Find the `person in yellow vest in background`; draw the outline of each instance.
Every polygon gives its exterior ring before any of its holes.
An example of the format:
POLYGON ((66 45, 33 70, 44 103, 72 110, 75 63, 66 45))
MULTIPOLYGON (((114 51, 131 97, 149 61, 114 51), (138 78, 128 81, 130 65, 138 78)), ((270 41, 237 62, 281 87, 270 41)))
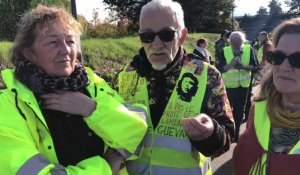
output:
POLYGON ((81 26, 71 15, 61 8, 39 6, 23 16, 11 51, 11 60, 15 67, 14 69, 5 69, 0 72, 0 168, 1 174, 10 175, 59 175, 109 175, 116 174, 125 158, 139 156, 139 146, 147 130, 147 125, 140 115, 141 108, 134 104, 130 107, 133 111, 129 110, 123 105, 124 101, 118 95, 105 81, 97 76, 91 69, 83 67, 77 59, 78 54, 77 44, 81 31, 81 26), (105 154, 108 149, 109 155, 105 154))
POLYGON ((229 149, 234 132, 234 124, 229 103, 220 73, 215 68, 200 60, 188 58, 184 53, 183 44, 187 36, 188 32, 184 24, 183 11, 180 4, 171 0, 154 0, 147 3, 141 10, 139 35, 142 47, 131 63, 126 66, 119 74, 116 88, 121 96, 128 102, 139 103, 146 105, 149 110, 147 121, 148 123, 148 130, 144 142, 144 148, 142 152, 141 157, 135 160, 126 162, 126 167, 129 174, 136 175, 207 175, 212 174, 209 156, 215 157, 223 153, 229 149))
POLYGON ((271 50, 273 48, 272 45, 272 44, 269 38, 269 34, 265 31, 261 31, 257 37, 259 49, 254 49, 255 52, 256 50, 256 56, 258 65, 257 66, 252 72, 251 76, 252 80, 252 84, 250 84, 249 89, 246 105, 245 110, 245 114, 244 121, 247 121, 251 105, 251 99, 253 95, 252 92, 252 86, 258 85, 260 81, 265 73, 264 71, 263 73, 263 67, 267 64, 266 55, 267 57, 267 52, 271 50))
POLYGON ((230 46, 225 47, 223 50, 223 56, 220 58, 219 63, 220 70, 222 73, 222 75, 228 96, 230 104, 232 109, 235 123, 235 141, 238 141, 239 137, 240 126, 242 121, 244 117, 245 108, 247 96, 250 84, 251 84, 251 71, 257 66, 257 62, 255 58, 255 55, 253 50, 249 44, 244 44, 246 39, 245 38, 245 34, 239 31, 236 31, 231 33, 229 37, 230 46))
POLYGON ((269 38, 269 34, 265 31, 261 31, 263 32, 260 32, 258 36, 258 40, 260 44, 260 46, 258 50, 257 55, 258 64, 262 67, 267 63, 267 59, 266 58, 268 50, 269 52, 272 48, 272 44, 269 38))
POLYGON ((254 104, 251 110, 248 121, 246 131, 241 135, 240 140, 233 153, 233 169, 235 175, 280 175, 285 174, 292 175, 296 175, 300 174, 300 93, 300 18, 295 18, 283 22, 272 31, 272 41, 275 48, 267 53, 267 60, 270 65, 265 65, 266 73, 254 98, 254 104))

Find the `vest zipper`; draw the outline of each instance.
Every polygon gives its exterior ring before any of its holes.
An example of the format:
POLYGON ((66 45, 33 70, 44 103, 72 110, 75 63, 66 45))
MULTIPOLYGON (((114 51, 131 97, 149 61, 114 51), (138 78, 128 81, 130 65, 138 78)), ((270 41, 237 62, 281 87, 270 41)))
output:
MULTIPOLYGON (((11 90, 14 94, 15 92, 15 103, 16 107, 23 118, 27 121, 25 114, 23 113, 18 104, 18 93, 16 89, 15 88, 11 90)), ((26 105, 30 108, 33 113, 34 113, 35 117, 36 118, 41 122, 49 133, 50 133, 50 132, 46 126, 40 119, 32 108, 25 102, 26 105)))

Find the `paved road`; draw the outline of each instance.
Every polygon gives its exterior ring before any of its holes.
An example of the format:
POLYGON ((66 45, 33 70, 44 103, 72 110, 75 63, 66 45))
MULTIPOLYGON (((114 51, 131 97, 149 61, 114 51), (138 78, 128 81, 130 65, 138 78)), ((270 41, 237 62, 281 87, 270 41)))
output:
MULTIPOLYGON (((232 175, 232 154, 233 150, 236 145, 236 143, 233 143, 231 146, 230 150, 219 157, 215 158, 212 162, 213 174, 216 175, 232 175)), ((241 125, 241 131, 242 133, 245 129, 245 125, 246 125, 245 123, 241 125)))

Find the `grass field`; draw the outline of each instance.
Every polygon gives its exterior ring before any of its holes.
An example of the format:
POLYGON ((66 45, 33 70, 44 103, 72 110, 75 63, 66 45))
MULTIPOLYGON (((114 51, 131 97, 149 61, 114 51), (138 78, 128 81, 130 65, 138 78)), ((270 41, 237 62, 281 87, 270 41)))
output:
POLYGON ((12 43, 10 42, 2 41, 4 42, 0 42, 0 64, 7 66, 10 66, 10 63, 8 59, 9 51, 12 45, 12 43))
MULTIPOLYGON (((140 42, 138 36, 133 36, 129 37, 115 38, 93 39, 88 39, 82 40, 82 53, 84 60, 84 65, 88 66, 94 69, 119 69, 123 67, 127 63, 131 60, 134 55, 138 53, 139 48, 141 47, 140 42)), ((192 52, 195 46, 198 39, 202 37, 207 39, 209 42, 208 49, 214 57, 214 41, 218 39, 219 35, 218 34, 198 33, 194 34, 189 34, 187 39, 184 45, 184 47, 188 53, 192 52)), ((13 43, 7 42, 0 42, 0 63, 6 66, 10 66, 8 59, 9 50, 12 44, 13 43)))

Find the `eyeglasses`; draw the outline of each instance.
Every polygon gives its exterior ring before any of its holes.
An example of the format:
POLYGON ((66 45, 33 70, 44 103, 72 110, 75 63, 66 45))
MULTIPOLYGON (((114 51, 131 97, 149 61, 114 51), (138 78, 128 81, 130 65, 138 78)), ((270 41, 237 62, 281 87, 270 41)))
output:
POLYGON ((267 60, 270 64, 275 65, 281 65, 286 58, 288 59, 290 65, 295 68, 300 68, 300 52, 296 52, 292 54, 287 56, 286 54, 281 51, 270 51, 268 52, 267 53, 267 60))
POLYGON ((157 32, 143 32, 139 33, 140 38, 141 42, 146 43, 152 43, 154 40, 156 35, 158 35, 158 36, 162 42, 168 42, 173 41, 175 36, 175 32, 179 30, 181 28, 179 28, 175 30, 165 30, 155 33, 157 32))

